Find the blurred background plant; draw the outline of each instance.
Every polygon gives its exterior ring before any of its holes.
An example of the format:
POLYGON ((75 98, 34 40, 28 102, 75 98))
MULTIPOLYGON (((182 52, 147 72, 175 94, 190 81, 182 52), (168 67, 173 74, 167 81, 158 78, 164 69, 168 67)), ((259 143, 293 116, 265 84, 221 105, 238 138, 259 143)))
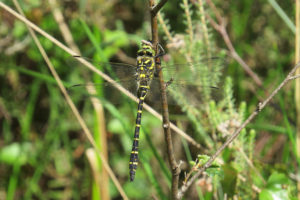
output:
MULTIPOLYGON (((161 44, 167 53, 162 58, 163 63, 171 65, 175 63, 197 63, 195 82, 202 86, 187 90, 181 87, 170 87, 169 97, 176 100, 176 106, 170 107, 171 120, 200 144, 200 149, 190 144, 178 135, 173 133, 173 141, 177 160, 183 160, 181 179, 181 184, 188 172, 198 169, 195 164, 200 155, 211 155, 256 107, 259 102, 278 85, 293 64, 294 48, 294 33, 287 19, 281 18, 272 1, 241 1, 233 3, 221 1, 213 1, 228 23, 227 30, 235 49, 240 56, 263 81, 263 87, 257 86, 236 61, 231 58, 222 38, 212 27, 207 15, 214 17, 213 12, 205 2, 184 0, 179 3, 170 1, 166 4, 159 16, 161 44), (208 86, 219 86, 218 90, 208 86)), ((66 103, 49 71, 23 23, 17 20, 1 8, 0 71, 1 80, 0 113, 1 130, 0 139, 0 199, 119 199, 119 194, 112 182, 103 178, 101 163, 87 150, 90 146, 74 116, 66 103), (99 176, 102 183, 95 181, 99 176)), ((220 199, 238 197, 242 199, 271 199, 275 196, 281 199, 296 199, 296 171, 299 160, 296 154, 293 84, 289 85, 275 97, 272 103, 223 153, 217 160, 221 167, 202 176, 186 196, 187 199, 220 199)), ((71 0, 58 2, 29 0, 20 4, 27 18, 51 35, 73 47, 83 55, 97 62, 118 62, 134 64, 137 50, 141 40, 150 38, 150 17, 147 10, 148 4, 143 1, 75 1, 71 0), (65 37, 66 33, 61 29, 55 13, 55 7, 62 13, 66 24, 71 32, 71 36, 65 37)), ((146 111, 143 112, 140 152, 141 160, 135 181, 131 184, 128 180, 128 164, 132 141, 136 111, 136 104, 118 91, 99 84, 95 89, 105 110, 98 112, 92 105, 83 88, 77 89, 71 95, 90 129, 94 130, 94 138, 102 151, 107 152, 110 165, 130 199, 143 199, 151 197, 159 199, 167 199, 171 181, 162 129, 160 121, 146 111)), ((83 67, 70 64, 71 57, 44 37, 38 36, 66 87, 80 83, 102 83, 101 78, 83 67)), ((293 18, 294 3, 285 0, 278 5, 289 18, 293 18)), ((14 7, 11 1, 4 1, 7 5, 14 7)), ((110 69, 102 69, 108 74, 110 69)))

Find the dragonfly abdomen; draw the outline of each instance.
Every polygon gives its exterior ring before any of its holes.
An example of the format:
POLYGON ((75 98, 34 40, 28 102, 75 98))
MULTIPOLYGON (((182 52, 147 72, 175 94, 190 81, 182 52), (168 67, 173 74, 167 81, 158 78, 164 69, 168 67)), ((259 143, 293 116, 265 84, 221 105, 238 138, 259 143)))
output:
POLYGON ((138 158, 138 154, 139 136, 141 124, 141 119, 142 115, 143 107, 144 100, 148 91, 149 87, 147 86, 140 86, 139 91, 139 101, 137 113, 135 131, 133 141, 132 151, 131 152, 129 165, 130 175, 130 181, 132 181, 134 180, 136 171, 138 164, 139 159, 138 158))

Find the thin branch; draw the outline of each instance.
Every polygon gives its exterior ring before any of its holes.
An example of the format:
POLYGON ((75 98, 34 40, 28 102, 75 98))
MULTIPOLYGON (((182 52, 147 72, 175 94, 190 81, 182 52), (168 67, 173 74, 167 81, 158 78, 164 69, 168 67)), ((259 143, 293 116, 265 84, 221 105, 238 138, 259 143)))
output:
MULTIPOLYGON (((171 133, 168 106, 166 92, 166 85, 163 78, 163 71, 161 70, 160 59, 158 56, 156 59, 156 67, 158 74, 158 75, 160 82, 160 88, 162 105, 163 125, 164 132, 166 144, 167 146, 167 151, 170 167, 171 165, 172 173, 171 198, 176 200, 177 199, 180 168, 177 163, 175 157, 174 153, 171 133)), ((151 11, 151 21, 152 39, 152 43, 155 48, 157 56, 159 52, 158 45, 158 31, 157 16, 156 14, 154 15, 151 11)), ((154 6, 154 0, 149 0, 150 8, 160 8, 163 6, 154 6)), ((167 1, 164 1, 163 5, 167 1)), ((159 11, 157 9, 156 13, 159 11)))
MULTIPOLYGON (((34 30, 42 35, 48 39, 64 51, 72 56, 77 55, 74 51, 63 44, 53 37, 28 20, 24 17, 20 15, 13 10, 2 2, 0 2, 0 6, 17 18, 22 21, 29 26, 34 30)), ((136 102, 138 102, 138 99, 131 93, 111 78, 107 75, 99 70, 93 65, 89 62, 82 58, 78 57, 76 57, 77 60, 89 69, 94 72, 100 76, 108 82, 114 87, 130 98, 136 102)), ((173 130, 188 141, 190 143, 196 147, 199 148, 202 146, 198 143, 191 137, 172 123, 170 123, 170 126, 172 130, 173 130)), ((148 105, 144 103, 144 108, 157 118, 162 121, 162 115, 161 115, 148 105)))
POLYGON ((161 0, 158 4, 151 7, 150 8, 150 12, 152 17, 155 16, 156 16, 159 11, 164 5, 168 0, 161 0))
POLYGON ((182 197, 187 190, 192 184, 204 171, 204 170, 208 168, 212 163, 229 144, 233 141, 248 124, 249 123, 254 119, 259 112, 265 108, 265 107, 276 94, 281 90, 283 86, 291 80, 294 80, 290 78, 300 66, 299 62, 297 65, 293 67, 293 68, 287 76, 277 88, 269 95, 264 102, 258 104, 257 108, 247 119, 227 140, 226 141, 216 152, 200 170, 184 185, 181 188, 178 195, 178 198, 182 198, 182 197))
POLYGON ((300 77, 300 73, 299 75, 297 75, 290 77, 290 80, 297 79, 300 77))
MULTIPOLYGON (((50 60, 46 52, 39 41, 33 30, 26 24, 29 31, 41 54, 42 55, 58 85, 66 100, 78 121, 82 128, 87 138, 99 156, 104 167, 106 171, 107 171, 118 190, 123 198, 128 199, 121 185, 108 164, 102 153, 97 147, 92 135, 84 121, 76 107, 69 96, 62 82, 50 60)), ((22 15, 24 15, 23 11, 22 11, 20 6, 17 1, 18 0, 13 0, 14 3, 17 8, 22 15)))
POLYGON ((262 82, 260 79, 251 69, 238 54, 235 49, 232 43, 226 30, 226 22, 224 18, 222 18, 220 14, 214 4, 211 0, 206 0, 209 6, 210 6, 214 13, 218 21, 218 23, 213 20, 209 15, 206 15, 214 29, 220 33, 231 55, 242 67, 254 81, 260 88, 262 86, 262 82))
POLYGON ((210 0, 206 0, 209 5, 213 11, 217 19, 220 24, 222 23, 223 19, 220 14, 213 2, 210 0))

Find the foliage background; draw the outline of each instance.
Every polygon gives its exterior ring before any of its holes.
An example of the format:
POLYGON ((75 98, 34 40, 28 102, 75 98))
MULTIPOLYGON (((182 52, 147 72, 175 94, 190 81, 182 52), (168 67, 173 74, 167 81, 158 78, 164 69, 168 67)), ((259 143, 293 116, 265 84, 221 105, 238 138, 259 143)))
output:
MULTIPOLYGON (((97 199, 106 192, 97 190, 97 184, 92 181, 96 175, 92 173, 91 164, 85 153, 90 146, 74 116, 66 103, 49 71, 23 23, 1 9, 0 42, 0 173, 0 199, 97 199)), ((295 152, 295 129, 296 119, 293 84, 289 84, 275 98, 270 106, 261 113, 248 127, 235 143, 224 151, 220 160, 222 164, 221 175, 212 178, 205 176, 198 180, 196 186, 187 195, 187 199, 223 199, 227 195, 231 198, 235 196, 244 199, 267 199, 276 196, 281 199, 296 199, 296 171, 299 160, 295 152), (253 169, 242 155, 244 151, 254 167, 253 169)), ((215 1, 217 7, 228 22, 227 30, 231 40, 238 53, 263 82, 263 88, 259 88, 234 60, 229 59, 224 76, 231 77, 226 83, 229 100, 234 106, 234 112, 238 113, 241 120, 255 109, 258 103, 282 81, 294 62, 294 32, 275 10, 270 1, 215 1)), ((150 38, 149 16, 147 12, 147 2, 127 0, 123 1, 77 1, 59 1, 59 6, 72 33, 73 38, 83 55, 104 62, 111 61, 133 63, 141 39, 150 38)), ((141 161, 134 184, 128 181, 128 163, 131 147, 136 108, 136 104, 114 90, 108 103, 104 103, 104 117, 106 128, 106 135, 109 163, 130 199, 142 199, 154 197, 161 199, 167 198, 170 184, 165 145, 160 122, 145 111, 142 119, 143 131, 141 138, 141 161), (117 104, 111 104, 111 99, 119 99, 117 104)), ((69 65, 70 56, 43 37, 38 36, 66 86, 89 81, 96 82, 102 81, 94 74, 81 66, 69 65)), ((29 0, 20 2, 27 18, 60 41, 64 41, 48 1, 29 0)), ((217 130, 204 123, 206 131, 215 129, 217 137, 212 147, 207 150, 199 151, 174 134, 174 143, 177 159, 185 161, 183 172, 190 169, 187 161, 195 160, 198 154, 212 155, 217 147, 224 141, 217 130)), ((184 7, 180 6, 184 1, 169 1, 162 11, 172 33, 185 35, 187 25, 184 7)), ((84 93, 79 91, 72 95, 90 129, 94 130, 101 125, 84 93)), ((216 52, 226 52, 226 47, 221 37, 208 23, 209 31, 216 52)), ((201 144, 199 136, 193 132, 195 124, 181 114, 183 121, 173 120, 201 144)), ((280 1, 279 6, 292 21, 294 21, 294 1, 280 1)), ((111 182, 105 182, 111 199, 121 199, 119 193, 111 182)), ((193 20, 198 20, 197 16, 196 1, 188 1, 193 20)), ((161 29, 162 46, 166 46, 168 42, 161 29)), ((102 140, 95 130, 95 137, 100 145, 102 140)), ((206 13, 213 14, 206 5, 206 13)), ((3 1, 13 7, 12 1, 3 1)), ((105 89, 101 88, 97 92, 105 93, 105 89)), ((100 174, 102 162, 98 162, 100 174)), ((184 172, 180 177, 184 180, 184 172)))

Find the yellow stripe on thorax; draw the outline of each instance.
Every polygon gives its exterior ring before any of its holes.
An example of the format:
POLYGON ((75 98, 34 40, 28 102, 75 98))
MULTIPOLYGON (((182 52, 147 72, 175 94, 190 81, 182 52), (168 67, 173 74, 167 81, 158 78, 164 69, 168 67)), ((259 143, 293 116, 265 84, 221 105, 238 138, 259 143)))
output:
POLYGON ((147 85, 141 85, 138 87, 143 88, 149 88, 147 89, 151 88, 147 85))

